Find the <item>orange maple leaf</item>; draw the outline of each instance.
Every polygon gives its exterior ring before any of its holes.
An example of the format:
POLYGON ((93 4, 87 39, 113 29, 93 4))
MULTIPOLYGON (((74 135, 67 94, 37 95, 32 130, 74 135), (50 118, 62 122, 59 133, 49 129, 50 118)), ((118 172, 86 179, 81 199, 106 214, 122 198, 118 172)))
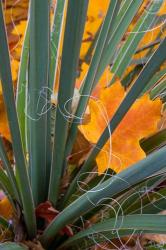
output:
POLYGON ((11 140, 10 135, 8 124, 7 117, 5 110, 5 107, 3 99, 1 87, 1 82, 0 85, 0 135, 4 136, 6 139, 11 140))
MULTIPOLYGON (((157 124, 162 116, 160 116, 161 110, 161 102, 158 98, 154 101, 151 101, 148 96, 149 95, 144 95, 135 102, 129 111, 119 125, 115 131, 96 158, 99 173, 104 171, 110 166, 115 172, 119 172, 127 167, 145 157, 145 154, 139 145, 139 140, 144 137, 150 134, 155 132, 157 129, 157 124)), ((120 82, 117 82, 110 87, 106 88, 100 88, 98 95, 98 99, 90 99, 89 106, 90 110, 91 118, 89 123, 84 125, 80 125, 79 128, 87 140, 94 144, 96 143, 102 133, 118 107, 124 97, 126 93, 120 84, 120 82)))
POLYGON ((0 216, 4 217, 5 219, 9 219, 11 218, 13 214, 13 210, 12 206, 7 197, 3 197, 1 201, 0 199, 0 216))
POLYGON ((109 3, 109 1, 107 0, 95 0, 95 2, 94 4, 94 0, 90 0, 89 2, 87 14, 87 18, 84 33, 83 38, 83 42, 81 47, 80 58, 82 59, 85 55, 91 43, 95 36, 95 35, 99 28, 106 14, 109 3))
POLYGON ((157 13, 159 16, 164 15, 166 14, 166 1, 164 0, 160 9, 158 13, 157 13))

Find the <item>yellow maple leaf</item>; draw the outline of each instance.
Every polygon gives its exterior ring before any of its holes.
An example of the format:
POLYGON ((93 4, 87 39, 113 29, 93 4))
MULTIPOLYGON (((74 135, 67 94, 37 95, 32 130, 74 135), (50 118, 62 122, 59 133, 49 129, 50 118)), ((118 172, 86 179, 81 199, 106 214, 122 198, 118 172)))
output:
MULTIPOLYGON (((103 73, 100 78, 99 81, 98 85, 96 86, 93 92, 93 96, 97 94, 95 93, 99 91, 98 90, 102 87, 106 87, 110 82, 113 76, 113 73, 110 72, 110 67, 108 66, 103 73)), ((89 65, 85 63, 83 63, 81 69, 80 74, 76 81, 76 87, 79 88, 83 82, 84 79, 89 69, 89 65)))
POLYGON ((2 90, 1 81, 0 84, 0 134, 6 138, 6 139, 10 140, 10 134, 8 126, 7 117, 5 110, 5 108, 3 99, 2 90))
POLYGON ((102 22, 107 10, 109 2, 111 1, 107 0, 95 0, 95 2, 94 4, 94 0, 90 0, 89 2, 87 15, 87 19, 84 32, 83 38, 83 42, 81 47, 80 58, 82 59, 85 55, 92 41, 102 22))
POLYGON ((161 7, 158 13, 157 13, 159 16, 164 15, 166 14, 166 1, 164 0, 163 1, 162 6, 161 7))
POLYGON ((14 27, 18 21, 19 21, 26 18, 27 16, 28 6, 29 2, 26 0, 12 1, 14 0, 7 0, 4 5, 4 7, 5 21, 7 25, 10 24, 14 27))
MULTIPOLYGON (((161 105, 161 101, 158 99, 152 102, 149 98, 148 95, 144 95, 135 102, 131 108, 112 135, 110 133, 110 139, 106 144, 101 150, 96 159, 97 164, 99 173, 104 172, 110 166, 115 172, 119 172, 134 163, 140 160, 145 157, 145 154, 139 145, 139 140, 144 137, 150 134, 155 132, 157 129, 157 124, 160 119, 161 105)), ((120 104, 126 93, 120 84, 120 82, 118 82, 109 87, 100 89, 98 99, 90 99, 89 105, 91 117, 90 122, 87 124, 79 126, 80 131, 81 131, 87 140, 94 144, 97 142, 97 141, 120 104)))
POLYGON ((1 200, 0 201, 0 216, 4 217, 5 219, 9 219, 11 218, 13 214, 13 210, 11 204, 7 198, 5 197, 1 200))

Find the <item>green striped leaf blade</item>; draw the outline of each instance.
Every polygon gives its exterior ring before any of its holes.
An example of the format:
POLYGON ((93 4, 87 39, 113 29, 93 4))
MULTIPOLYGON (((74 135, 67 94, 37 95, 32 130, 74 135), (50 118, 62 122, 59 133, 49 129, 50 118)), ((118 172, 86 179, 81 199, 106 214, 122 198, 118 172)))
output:
MULTIPOLYGON (((117 77, 121 78, 127 67, 130 63, 131 60, 136 51, 139 44, 139 43, 145 34, 146 30, 150 30, 154 25, 154 21, 156 21, 156 13, 160 8, 163 2, 163 0, 155 2, 151 3, 150 3, 148 7, 148 11, 145 11, 139 19, 133 30, 132 30, 124 44, 121 48, 112 67, 111 66, 111 70, 117 77)), ((111 81, 113 84, 114 78, 111 81)))
POLYGON ((46 185, 46 155, 47 147, 46 149, 47 131, 47 98, 49 75, 49 58, 50 28, 50 19, 49 15, 50 11, 49 1, 41 0, 37 0, 35 1, 31 1, 30 10, 30 21, 29 25, 30 33, 30 50, 29 57, 28 80, 28 86, 27 115, 27 123, 28 143, 29 157, 30 173, 31 185, 33 193, 35 204, 36 205, 46 200, 48 193, 48 188, 46 185))
MULTIPOLYGON (((138 232, 142 233, 146 232, 147 233, 160 233, 166 234, 166 230, 165 226, 166 220, 166 216, 162 215, 157 215, 151 214, 147 215, 141 214, 143 215, 136 215, 120 216, 117 218, 108 219, 101 222, 92 226, 88 229, 82 231, 65 242, 67 243, 62 244, 62 248, 65 247, 73 246, 74 245, 78 247, 79 246, 77 245, 82 243, 87 244, 83 241, 87 240, 87 241, 91 239, 91 245, 95 245, 97 241, 98 243, 97 236, 101 239, 100 244, 103 240, 103 242, 108 241, 115 238, 119 238, 118 233, 119 231, 119 233, 123 232, 122 234, 123 236, 131 234, 138 234, 138 232), (95 236, 96 241, 94 240, 93 235, 95 236), (101 234, 101 238, 100 238, 100 234, 101 234)), ((76 249, 78 248, 73 248, 76 249)))
POLYGON ((74 141, 76 137, 77 133, 78 124, 80 124, 88 102, 90 96, 93 90, 97 84, 106 67, 108 66, 111 60, 118 45, 138 10, 142 3, 142 0, 131 0, 128 5, 119 21, 120 22, 115 23, 115 18, 111 19, 116 15, 118 8, 115 6, 119 6, 120 1, 112 1, 108 11, 98 40, 93 58, 91 64, 84 82, 80 92, 81 96, 70 130, 70 132, 66 149, 66 153, 67 157, 70 154, 74 141), (111 31, 115 27, 116 27, 111 34, 111 37, 109 36, 111 31))
POLYGON ((10 242, 4 242, 6 243, 1 243, 0 246, 0 250, 27 250, 28 248, 28 247, 14 243, 10 242))
POLYGON ((0 41, 0 71, 2 87, 5 104, 12 140, 12 144, 16 162, 17 180, 18 184, 22 202, 23 206, 25 223, 28 231, 29 237, 34 237, 36 233, 36 222, 34 208, 34 204, 30 184, 25 160, 19 127, 19 124, 17 116, 13 87, 11 72, 9 53, 6 31, 5 27, 2 7, 2 3, 0 0, 0 34, 1 32, 0 41))
POLYGON ((64 227, 67 224, 71 223, 81 216, 94 208, 103 202, 107 199, 113 198, 120 194, 123 191, 127 190, 133 186, 143 181, 147 178, 166 167, 166 147, 163 148, 146 157, 145 159, 137 163, 118 174, 110 178, 104 182, 100 185, 87 192, 80 197, 71 204, 64 209, 52 222, 46 229, 40 239, 43 244, 49 244, 53 239, 60 229, 64 227), (151 166, 150 168, 147 166, 151 166))
POLYGON ((61 177, 63 171, 64 155, 67 136, 70 117, 71 111, 71 99, 74 93, 74 86, 79 58, 80 49, 81 47, 82 39, 86 18, 87 9, 88 5, 88 0, 83 1, 81 0, 77 0, 75 3, 73 0, 69 0, 68 3, 66 22, 65 32, 63 45, 61 67, 60 76, 60 80, 58 94, 58 105, 56 113, 55 126, 55 135, 53 149, 53 154, 51 170, 49 190, 49 199, 55 206, 58 197, 59 191, 59 185, 61 177))
POLYGON ((166 51, 166 37, 154 53, 148 62, 142 70, 133 84, 133 85, 127 94, 117 110, 114 115, 109 124, 105 129, 98 141, 90 153, 88 158, 87 158, 80 171, 70 184, 70 186, 67 191, 65 195, 63 200, 63 204, 67 203, 66 202, 72 194, 76 190, 78 178, 80 182, 81 181, 85 178, 84 177, 83 173, 91 171, 92 165, 93 167, 92 163, 98 154, 100 150, 108 140, 110 135, 109 130, 112 134, 123 118, 137 98, 139 97, 141 93, 148 83, 149 81, 157 71, 165 60, 166 58, 165 49, 166 51))

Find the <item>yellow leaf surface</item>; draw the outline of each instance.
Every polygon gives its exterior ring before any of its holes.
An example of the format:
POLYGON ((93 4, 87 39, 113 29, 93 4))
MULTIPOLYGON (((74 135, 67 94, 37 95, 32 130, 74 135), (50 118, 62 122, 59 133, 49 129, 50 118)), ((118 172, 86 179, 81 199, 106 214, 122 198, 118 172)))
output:
MULTIPOLYGON (((137 100, 126 115, 117 128, 97 157, 96 159, 98 167, 98 172, 104 172, 110 166, 115 172, 119 172, 134 163, 140 160, 146 156, 142 150, 139 145, 139 140, 144 137, 150 134, 155 132, 157 129, 157 124, 160 120, 161 104, 160 100, 151 101, 148 96, 149 95, 145 95, 137 100)), ((126 94, 124 90, 121 86, 119 81, 108 88, 101 88, 99 92, 99 96, 98 100, 93 99, 91 98, 89 105, 91 117, 89 124, 81 125, 79 128, 87 140, 94 144, 96 143, 105 128, 115 112, 125 95, 126 94)))
POLYGON ((2 92, 1 81, 0 84, 0 134, 6 138, 6 139, 10 140, 10 134, 8 126, 7 117, 5 110, 4 102, 3 99, 2 92))
POLYGON ((12 217, 13 211, 11 204, 7 198, 6 197, 1 200, 0 201, 0 216, 4 217, 6 219, 10 219, 12 217))
POLYGON ((89 0, 88 10, 87 15, 87 19, 85 27, 85 29, 83 37, 83 42, 81 48, 80 58, 83 58, 85 55, 90 45, 92 40, 93 40, 95 35, 99 28, 105 15, 110 1, 108 0, 95 0, 95 3, 94 0, 89 0))
MULTIPOLYGON (((140 48, 145 46, 151 43, 156 40, 159 34, 161 33, 160 38, 164 38, 166 33, 164 26, 165 26, 165 19, 163 18, 164 19, 160 22, 162 23, 157 24, 153 27, 149 28, 150 29, 146 28, 142 31, 144 34, 144 35, 140 42, 138 47, 140 48)), ((138 20, 142 14, 144 14, 148 11, 148 7, 152 2, 153 1, 145 0, 142 5, 136 16, 130 25, 128 30, 128 34, 133 31, 133 29, 137 24, 138 20)), ((158 16, 165 15, 166 13, 166 1, 164 0, 163 1, 163 3, 160 8, 158 12, 156 12, 157 17, 158 16)), ((149 50, 145 50, 141 52, 138 52, 140 53, 134 55, 134 59, 140 59, 143 57, 145 57, 148 51, 149 50)), ((154 46, 154 50, 155 49, 158 47, 154 46)))
POLYGON ((27 17, 27 13, 29 1, 25 0, 18 0, 20 1, 14 0, 7 0, 4 5, 5 21, 7 25, 10 24, 14 27, 18 21, 25 19, 27 17))
POLYGON ((164 0, 163 1, 163 3, 158 13, 159 16, 164 15, 166 14, 166 1, 164 0))
MULTIPOLYGON (((103 73, 100 78, 97 84, 92 93, 93 98, 94 97, 98 96, 98 94, 101 88, 107 87, 111 81, 114 75, 111 71, 110 73, 110 67, 108 66, 103 73)), ((81 69, 80 75, 78 79, 77 77, 76 84, 76 88, 80 88, 81 84, 82 84, 85 77, 88 71, 89 67, 89 65, 85 63, 83 63, 81 69)), ((115 78, 118 79, 118 77, 115 78)))

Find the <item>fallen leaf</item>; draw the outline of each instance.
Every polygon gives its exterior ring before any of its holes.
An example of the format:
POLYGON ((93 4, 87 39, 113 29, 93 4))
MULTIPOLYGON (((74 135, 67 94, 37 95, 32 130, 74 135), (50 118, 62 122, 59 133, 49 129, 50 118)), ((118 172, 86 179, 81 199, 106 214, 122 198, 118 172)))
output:
POLYGON ((83 134, 79 131, 78 132, 77 137, 71 153, 68 157, 68 160, 69 164, 74 164, 81 165, 86 158, 91 148, 91 144, 86 140, 83 134))
POLYGON ((9 198, 4 197, 1 201, 0 199, 0 216, 4 217, 5 219, 9 219, 11 218, 13 214, 13 210, 11 204, 8 199, 9 198))
POLYGON ((6 139, 11 140, 10 135, 8 124, 7 117, 5 110, 5 107, 2 94, 1 83, 0 84, 0 134, 6 138, 6 139))
POLYGON ((88 10, 87 14, 87 18, 86 22, 85 29, 83 37, 83 42, 81 47, 80 58, 83 59, 89 47, 95 36, 95 35, 99 28, 101 24, 104 17, 105 17, 108 6, 108 5, 110 1, 106 0, 95 0, 95 4, 94 5, 94 0, 89 0, 88 10))
POLYGON ((32 240, 34 241, 23 241, 22 240, 21 245, 23 245, 23 247, 28 247, 28 249, 35 250, 45 250, 42 246, 40 242, 36 240, 32 240))
MULTIPOLYGON (((156 242, 160 244, 166 244, 166 235, 164 234, 144 234, 143 237, 143 239, 152 241, 156 242)), ((163 211, 158 214, 165 216, 166 214, 166 210, 163 211)))
MULTIPOLYGON (((115 171, 115 172, 119 172, 129 166, 145 157, 145 154, 139 145, 139 140, 144 137, 148 135, 157 131, 157 124, 162 116, 160 116, 161 110, 161 102, 158 98, 154 101, 151 101, 147 95, 143 95, 139 100, 138 98, 129 111, 123 119, 112 136, 110 130, 110 138, 96 158, 97 163, 99 172, 103 172, 109 167, 115 171)), ((120 81, 110 87, 100 89, 99 96, 97 100, 91 98, 89 104, 91 119, 89 123, 85 125, 80 125, 79 128, 87 140, 94 144, 95 144, 106 127, 109 121, 112 117, 124 97, 126 93, 120 84, 120 81)))
POLYGON ((164 15, 166 15, 166 1, 164 0, 162 5, 158 13, 157 13, 159 16, 164 15))
MULTIPOLYGON (((1 139, 2 139, 3 143, 5 149, 9 160, 12 165, 14 163, 13 150, 11 141, 8 140, 4 137, 0 135, 1 139)), ((0 165, 1 167, 1 162, 2 162, 0 158, 0 165)))
MULTIPOLYGON (((37 218, 41 218, 45 220, 47 225, 51 223, 53 219, 57 217, 60 212, 54 208, 53 207, 49 201, 46 201, 46 202, 39 204, 37 208, 36 209, 36 216, 37 218)), ((60 232, 61 235, 64 235, 65 234, 70 237, 71 236, 73 236, 73 232, 71 227, 68 225, 66 225, 60 232)))

